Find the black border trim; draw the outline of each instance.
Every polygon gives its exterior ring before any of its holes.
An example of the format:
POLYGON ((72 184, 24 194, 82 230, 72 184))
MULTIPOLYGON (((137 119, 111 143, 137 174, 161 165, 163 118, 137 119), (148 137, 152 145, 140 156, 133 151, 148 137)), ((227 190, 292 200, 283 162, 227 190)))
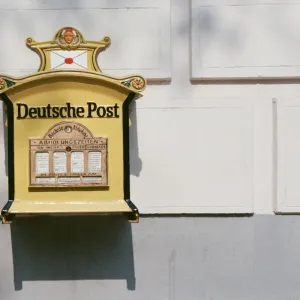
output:
POLYGON ((12 101, 8 98, 6 94, 2 94, 1 96, 1 100, 5 103, 7 112, 7 118, 8 132, 7 136, 8 142, 8 174, 9 196, 8 200, 14 200, 15 196, 14 172, 14 109, 12 101))
POLYGON ((7 153, 8 161, 8 201, 3 208, 1 212, 1 216, 4 216, 7 220, 8 218, 9 212, 8 212, 14 200, 15 196, 15 191, 14 164, 14 107, 12 101, 8 98, 6 94, 2 94, 0 98, 4 103, 6 107, 8 131, 7 137, 8 143, 8 149, 7 147, 8 155, 7 153))
POLYGON ((128 221, 131 222, 138 223, 139 221, 139 212, 137 208, 134 204, 130 199, 125 199, 126 202, 129 207, 132 211, 131 213, 127 213, 128 221))
POLYGON ((128 96, 123 103, 122 109, 123 123, 123 147, 124 175, 124 199, 130 199, 130 170, 129 139, 129 107, 130 103, 134 100, 135 94, 136 93, 130 92, 128 96))
POLYGON ((130 104, 134 99, 136 95, 136 93, 132 92, 130 92, 128 96, 124 102, 122 107, 123 125, 123 160, 124 164, 123 167, 124 175, 123 173, 124 181, 124 199, 129 207, 132 211, 132 213, 129 213, 128 217, 129 221, 136 222, 138 221, 138 215, 139 213, 137 208, 132 202, 130 199, 130 152, 129 129, 129 108, 130 104))
POLYGON ((10 208, 13 202, 13 200, 8 200, 4 207, 3 208, 1 212, 2 222, 2 223, 6 224, 11 223, 15 215, 14 214, 10 214, 9 211, 10 208))
POLYGON ((8 98, 6 94, 2 94, 1 99, 4 103, 6 105, 7 117, 8 132, 7 136, 8 142, 8 174, 9 194, 9 200, 14 200, 15 193, 14 178, 14 109, 12 101, 8 98))
POLYGON ((2 213, 6 215, 7 215, 10 208, 13 202, 13 200, 8 200, 4 207, 3 206, 2 213))

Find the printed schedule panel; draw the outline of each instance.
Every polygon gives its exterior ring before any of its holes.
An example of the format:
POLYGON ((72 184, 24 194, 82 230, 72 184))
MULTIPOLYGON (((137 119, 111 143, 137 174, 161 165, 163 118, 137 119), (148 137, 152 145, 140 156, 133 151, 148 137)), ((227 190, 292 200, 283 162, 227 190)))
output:
POLYGON ((29 138, 30 148, 30 187, 46 187, 89 186, 108 186, 107 171, 107 138, 103 137, 93 137, 87 128, 82 125, 75 122, 61 122, 56 125, 41 139, 33 138, 29 138), (78 139, 78 134, 83 136, 78 139))

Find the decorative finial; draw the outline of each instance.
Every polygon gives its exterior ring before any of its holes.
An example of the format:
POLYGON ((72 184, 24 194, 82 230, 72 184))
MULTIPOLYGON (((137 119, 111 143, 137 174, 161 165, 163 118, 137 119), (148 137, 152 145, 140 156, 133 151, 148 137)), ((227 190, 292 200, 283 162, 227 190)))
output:
POLYGON ((106 36, 101 41, 86 41, 81 32, 73 27, 64 27, 57 31, 52 41, 41 42, 37 42, 31 37, 27 37, 26 42, 27 46, 38 53, 41 58, 41 63, 39 71, 43 71, 65 69, 87 70, 99 72, 102 72, 97 63, 97 56, 99 52, 104 50, 111 44, 111 39, 106 36))

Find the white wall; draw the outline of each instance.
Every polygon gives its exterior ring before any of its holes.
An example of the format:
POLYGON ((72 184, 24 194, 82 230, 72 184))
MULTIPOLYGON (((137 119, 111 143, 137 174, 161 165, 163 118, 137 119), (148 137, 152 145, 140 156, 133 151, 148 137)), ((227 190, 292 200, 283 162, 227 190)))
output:
MULTIPOLYGON (((239 0, 166 0, 82 1, 1 1, 0 3, 0 35, 2 39, 0 50, 0 72, 15 75, 24 75, 35 71, 39 64, 39 57, 25 47, 25 38, 30 36, 39 41, 51 39, 56 31, 62 26, 73 26, 81 30, 87 39, 99 39, 107 35, 112 38, 112 45, 107 51, 99 55, 99 64, 105 72, 118 75, 133 73, 139 73, 149 79, 149 86, 132 110, 133 125, 131 129, 131 188, 132 200, 142 213, 246 213, 271 214, 275 212, 300 212, 299 157, 300 134, 299 109, 299 61, 300 39, 298 14, 300 1, 239 0)), ((7 180, 4 170, 3 121, 0 127, 0 147, 1 163, 0 174, 1 204, 6 202, 7 180)))
POLYGON ((283 77, 298 76, 300 59, 298 53, 300 34, 297 28, 299 21, 300 1, 252 0, 217 0, 213 1, 197 0, 191 0, 191 30, 192 66, 192 78, 214 78, 223 77, 227 78, 272 77, 283 77))

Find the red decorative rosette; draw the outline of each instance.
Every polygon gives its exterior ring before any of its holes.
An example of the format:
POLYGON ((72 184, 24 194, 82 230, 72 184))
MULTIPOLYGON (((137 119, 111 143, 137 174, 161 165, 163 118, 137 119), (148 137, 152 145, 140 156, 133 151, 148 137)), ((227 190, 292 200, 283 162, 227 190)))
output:
POLYGON ((27 44, 31 44, 33 40, 31 39, 33 38, 27 38, 26 41, 27 44))
POLYGON ((108 37, 104 37, 103 40, 104 42, 109 43, 110 42, 110 38, 108 37))
POLYGON ((0 80, 0 89, 4 89, 6 85, 5 86, 5 82, 1 77, 0 80))
POLYGON ((145 83, 143 79, 139 78, 135 78, 132 82, 132 85, 135 89, 140 90, 144 87, 145 83))

